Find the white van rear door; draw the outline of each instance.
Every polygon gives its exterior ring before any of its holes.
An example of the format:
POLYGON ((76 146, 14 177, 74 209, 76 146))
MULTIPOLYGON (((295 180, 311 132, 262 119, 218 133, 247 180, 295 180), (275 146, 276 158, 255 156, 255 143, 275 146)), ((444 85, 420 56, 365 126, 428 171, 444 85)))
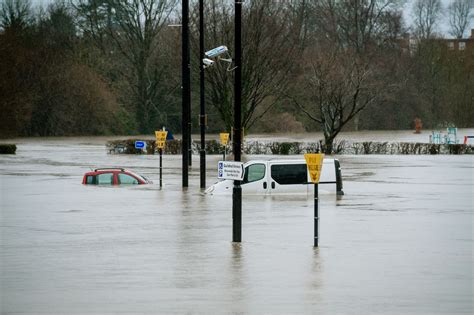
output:
POLYGON ((269 194, 307 194, 308 190, 307 167, 303 160, 302 162, 288 162, 284 163, 278 162, 270 162, 269 165, 269 194))

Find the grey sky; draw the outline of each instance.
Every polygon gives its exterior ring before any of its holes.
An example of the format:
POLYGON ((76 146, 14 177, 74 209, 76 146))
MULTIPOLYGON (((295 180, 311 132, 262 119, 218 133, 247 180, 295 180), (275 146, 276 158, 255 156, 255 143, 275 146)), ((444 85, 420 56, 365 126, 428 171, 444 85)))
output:
MULTIPOLYGON (((442 5, 443 9, 443 15, 440 20, 438 24, 438 29, 437 31, 441 32, 444 36, 448 36, 449 27, 449 23, 447 13, 447 6, 455 0, 441 0, 442 5)), ((413 20, 412 13, 412 8, 415 1, 413 0, 407 0, 404 6, 403 12, 404 12, 403 16, 407 26, 411 25, 413 20)), ((470 24, 467 28, 467 30, 463 37, 469 37, 471 33, 470 32, 471 29, 474 29, 474 19, 471 18, 470 24)))

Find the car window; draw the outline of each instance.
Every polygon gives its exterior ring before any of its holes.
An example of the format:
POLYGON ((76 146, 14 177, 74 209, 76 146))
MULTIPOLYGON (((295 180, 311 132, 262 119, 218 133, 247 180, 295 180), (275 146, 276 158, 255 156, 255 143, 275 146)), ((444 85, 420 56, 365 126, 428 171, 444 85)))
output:
POLYGON ((113 183, 113 173, 101 173, 103 174, 99 174, 96 176, 97 180, 97 184, 102 185, 100 184, 105 184, 112 185, 113 183))
POLYGON ((288 164, 284 165, 271 165, 271 175, 272 179, 276 181, 278 184, 283 185, 299 184, 303 184, 307 183, 307 168, 306 164, 288 164))
POLYGON ((139 184, 138 180, 135 178, 129 175, 121 173, 118 174, 119 183, 122 184, 139 184))
POLYGON ((242 183, 244 184, 249 183, 260 180, 261 179, 265 177, 265 165, 263 164, 253 164, 246 167, 245 170, 244 178, 242 183))
POLYGON ((86 184, 93 184, 97 183, 95 181, 95 176, 91 175, 87 175, 89 176, 86 176, 86 184))

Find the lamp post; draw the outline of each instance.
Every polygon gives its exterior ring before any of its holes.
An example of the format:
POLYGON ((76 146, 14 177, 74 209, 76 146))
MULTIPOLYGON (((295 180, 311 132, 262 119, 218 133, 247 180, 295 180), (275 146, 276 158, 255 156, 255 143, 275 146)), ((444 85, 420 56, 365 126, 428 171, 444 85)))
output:
MULTIPOLYGON (((233 146, 234 160, 240 162, 241 160, 241 79, 242 70, 241 41, 241 29, 242 7, 242 0, 235 0, 234 8, 235 6, 235 57, 234 90, 234 121, 233 146)), ((232 214, 233 220, 233 242, 241 242, 242 218, 242 191, 240 181, 234 181, 232 214)))
POLYGON ((189 38, 189 0, 182 0, 182 184, 183 188, 188 186, 188 182, 189 160, 190 156, 189 152, 190 136, 190 101, 191 97, 190 88, 190 61, 189 38))
POLYGON ((200 70, 200 129, 201 137, 200 160, 200 188, 205 190, 206 186, 206 162, 205 139, 206 120, 205 109, 205 84, 204 63, 203 64, 204 55, 204 0, 199 0, 199 36, 200 56, 199 60, 200 64, 199 68, 200 70))

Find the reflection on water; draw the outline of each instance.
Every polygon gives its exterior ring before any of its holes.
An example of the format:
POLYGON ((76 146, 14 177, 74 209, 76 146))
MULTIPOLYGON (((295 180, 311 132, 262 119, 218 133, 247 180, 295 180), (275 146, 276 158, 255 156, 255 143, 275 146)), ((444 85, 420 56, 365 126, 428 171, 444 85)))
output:
MULTIPOLYGON (((67 139, 21 139, 16 156, 0 156, 1 214, 0 218, 1 312, 48 313, 251 313, 472 313, 473 254, 472 219, 473 156, 341 156, 346 196, 338 200, 333 194, 320 195, 320 248, 313 250, 313 200, 300 196, 250 196, 243 200, 243 244, 232 244, 231 198, 227 196, 205 196, 199 190, 199 165, 197 156, 190 173, 190 189, 181 189, 180 156, 164 156, 163 189, 158 186, 159 168, 157 156, 129 156, 107 155, 103 138, 71 138, 67 139), (131 187, 95 187, 81 185, 82 175, 90 168, 117 166, 130 168, 151 178, 157 184, 131 187)), ((216 177, 215 167, 220 156, 208 156, 208 186, 216 177)))

